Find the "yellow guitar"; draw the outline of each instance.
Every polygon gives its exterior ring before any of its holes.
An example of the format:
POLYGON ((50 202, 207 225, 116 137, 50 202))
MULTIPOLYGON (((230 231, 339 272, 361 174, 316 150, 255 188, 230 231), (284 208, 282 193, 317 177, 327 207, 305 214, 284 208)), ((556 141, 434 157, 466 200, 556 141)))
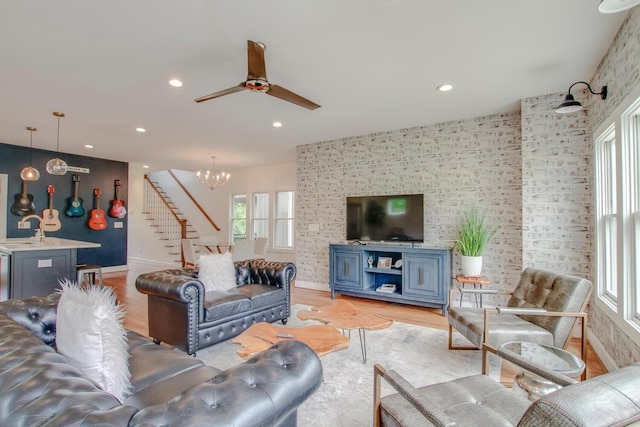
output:
POLYGON ((45 232, 49 232, 58 231, 61 227, 61 223, 59 219, 59 211, 53 208, 53 201, 54 187, 53 185, 49 185, 47 190, 49 195, 49 205, 48 209, 43 210, 42 215, 43 220, 42 223, 42 228, 45 232))

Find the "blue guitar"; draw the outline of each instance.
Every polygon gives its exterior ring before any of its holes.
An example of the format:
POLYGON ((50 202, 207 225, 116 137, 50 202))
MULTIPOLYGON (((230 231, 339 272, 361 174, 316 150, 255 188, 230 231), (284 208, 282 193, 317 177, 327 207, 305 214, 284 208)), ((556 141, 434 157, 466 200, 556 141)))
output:
POLYGON ((67 199, 69 204, 69 205, 65 212, 66 215, 70 217, 76 218, 84 215, 84 209, 82 206, 83 201, 82 198, 78 197, 79 179, 79 175, 75 173, 72 177, 74 184, 74 196, 67 199))

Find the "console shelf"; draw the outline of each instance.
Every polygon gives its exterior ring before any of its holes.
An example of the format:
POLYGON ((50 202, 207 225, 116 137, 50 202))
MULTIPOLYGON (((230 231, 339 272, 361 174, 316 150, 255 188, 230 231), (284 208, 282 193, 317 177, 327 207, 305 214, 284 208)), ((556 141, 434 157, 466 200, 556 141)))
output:
POLYGON ((427 307, 440 307, 444 317, 447 309, 449 284, 452 276, 451 263, 451 251, 447 249, 423 248, 413 248, 398 246, 374 245, 337 245, 330 245, 330 284, 332 299, 336 293, 427 307), (377 292, 381 285, 396 285, 393 292, 377 292), (379 267, 379 258, 385 258, 390 268, 379 267), (369 268, 368 259, 374 261, 369 268))

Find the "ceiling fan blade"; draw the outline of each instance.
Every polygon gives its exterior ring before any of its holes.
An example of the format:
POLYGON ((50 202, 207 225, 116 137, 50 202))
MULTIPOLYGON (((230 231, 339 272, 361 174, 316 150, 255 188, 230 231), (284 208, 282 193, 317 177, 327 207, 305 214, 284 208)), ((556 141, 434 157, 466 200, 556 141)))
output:
POLYGON ((248 68, 247 80, 267 80, 266 73, 266 69, 264 55, 264 45, 247 39, 248 68))
POLYGON ((276 85, 270 85, 269 89, 266 93, 277 98, 290 102, 313 111, 321 106, 286 89, 280 86, 276 85))
POLYGON ((245 90, 245 82, 241 82, 238 86, 233 87, 214 93, 193 100, 198 103, 219 97, 237 92, 245 90))

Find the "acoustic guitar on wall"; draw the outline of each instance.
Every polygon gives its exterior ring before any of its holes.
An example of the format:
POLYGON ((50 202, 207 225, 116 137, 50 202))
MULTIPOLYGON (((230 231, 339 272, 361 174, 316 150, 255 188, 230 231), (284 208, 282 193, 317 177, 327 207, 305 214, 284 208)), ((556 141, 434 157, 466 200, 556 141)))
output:
POLYGON ((84 209, 82 205, 83 199, 78 196, 79 182, 79 174, 73 174, 72 178, 74 185, 74 193, 73 197, 68 198, 68 206, 65 212, 66 215, 70 217, 76 218, 84 215, 84 209))
POLYGON ((109 216, 116 218, 124 218, 126 215, 126 210, 124 201, 120 199, 120 194, 119 196, 120 190, 121 182, 119 179, 115 181, 115 199, 111 201, 112 205, 109 211, 109 216))
POLYGON ((23 180, 22 183, 22 192, 14 196, 15 198, 14 204, 11 207, 11 211, 14 215, 21 216, 25 216, 35 214, 34 196, 27 193, 27 182, 23 180))
POLYGON ((100 202, 101 190, 98 188, 94 189, 94 193, 95 207, 90 211, 88 225, 90 229, 97 230, 102 230, 107 227, 107 223, 104 210, 100 209, 100 202))
POLYGON ((55 190, 53 185, 48 185, 47 191, 49 195, 49 202, 48 209, 43 210, 42 215, 43 220, 42 225, 42 229, 47 232, 51 232, 58 231, 61 227, 61 223, 59 217, 59 211, 53 208, 53 195, 55 190))

